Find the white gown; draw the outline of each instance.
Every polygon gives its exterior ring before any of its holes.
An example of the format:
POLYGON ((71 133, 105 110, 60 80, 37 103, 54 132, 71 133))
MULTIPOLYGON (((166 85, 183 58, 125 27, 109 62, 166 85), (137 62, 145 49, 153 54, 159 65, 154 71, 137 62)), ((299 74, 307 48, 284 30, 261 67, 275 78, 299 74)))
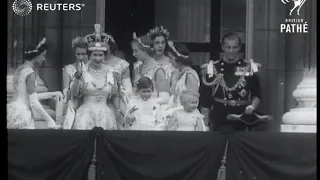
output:
MULTIPOLYGON (((173 74, 177 72, 178 70, 176 68, 175 69, 171 63, 168 63, 164 64, 160 64, 160 67, 165 71, 166 79, 169 81, 170 89, 171 87, 175 82, 176 79, 173 78, 173 74)), ((167 57, 164 58, 167 59, 168 62, 171 60, 167 57)))
POLYGON ((78 95, 82 97, 82 103, 76 111, 75 119, 73 125, 72 129, 92 130, 95 126, 100 127, 106 130, 113 130, 117 129, 117 124, 114 112, 107 104, 107 102, 112 95, 117 89, 116 83, 112 72, 108 72, 105 67, 99 74, 93 75, 95 73, 89 73, 88 65, 85 66, 86 71, 84 71, 80 80, 80 94, 78 95))
POLYGON ((14 85, 13 83, 14 89, 14 100, 11 102, 7 104, 7 129, 35 129, 34 119, 32 115, 32 110, 30 107, 29 96, 27 90, 26 80, 29 75, 33 73, 34 73, 31 63, 30 63, 26 61, 25 63, 18 67, 14 74, 14 85))

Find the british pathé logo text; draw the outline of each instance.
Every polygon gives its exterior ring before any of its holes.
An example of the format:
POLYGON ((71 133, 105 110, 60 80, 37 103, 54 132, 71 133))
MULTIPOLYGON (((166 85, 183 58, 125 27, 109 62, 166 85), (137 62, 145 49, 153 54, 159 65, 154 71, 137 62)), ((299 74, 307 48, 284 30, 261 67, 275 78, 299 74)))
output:
MULTIPOLYGON (((301 18, 296 19, 296 18, 292 19, 285 19, 285 23, 281 24, 280 25, 280 29, 281 33, 308 33, 308 23, 301 18)), ((300 10, 306 1, 307 0, 282 0, 280 1, 284 4, 288 4, 291 2, 293 2, 293 6, 291 9, 289 13, 289 16, 291 16, 295 9, 296 11, 298 16, 300 16, 300 10)))

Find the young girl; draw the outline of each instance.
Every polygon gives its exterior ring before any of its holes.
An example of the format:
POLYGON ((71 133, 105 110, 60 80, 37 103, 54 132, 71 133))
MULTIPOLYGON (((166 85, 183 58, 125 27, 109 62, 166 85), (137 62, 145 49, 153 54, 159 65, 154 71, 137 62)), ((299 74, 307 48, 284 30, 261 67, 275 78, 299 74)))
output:
POLYGON ((136 87, 137 89, 138 98, 134 99, 130 99, 130 101, 127 107, 127 111, 125 115, 126 129, 131 130, 141 130, 145 131, 150 130, 164 130, 165 122, 164 124, 164 119, 162 116, 162 111, 159 104, 157 103, 156 99, 152 98, 153 88, 152 80, 147 77, 143 77, 138 80, 136 87))
POLYGON ((204 116, 199 112, 197 108, 199 101, 199 97, 200 97, 199 93, 190 91, 187 91, 181 95, 180 98, 181 105, 183 106, 183 110, 178 110, 173 113, 172 117, 169 118, 169 122, 166 126, 166 130, 187 131, 206 131, 206 128, 204 124, 203 118, 204 116))

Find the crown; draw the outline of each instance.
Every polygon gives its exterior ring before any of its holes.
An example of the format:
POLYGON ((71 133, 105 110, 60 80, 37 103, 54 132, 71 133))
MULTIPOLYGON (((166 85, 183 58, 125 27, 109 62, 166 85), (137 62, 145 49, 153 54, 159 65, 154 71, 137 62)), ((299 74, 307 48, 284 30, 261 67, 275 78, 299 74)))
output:
POLYGON ((101 28, 100 24, 95 24, 94 26, 95 32, 92 34, 88 34, 90 35, 85 36, 85 40, 88 44, 88 50, 91 51, 98 50, 103 51, 107 51, 109 46, 108 44, 109 42, 110 41, 114 43, 115 43, 115 41, 113 37, 111 35, 101 32, 101 28))
POLYGON ((38 44, 34 50, 26 51, 23 53, 27 54, 39 52, 39 49, 45 45, 46 43, 46 38, 43 38, 38 44))
POLYGON ((87 43, 84 37, 76 37, 76 38, 72 40, 72 47, 73 49, 76 45, 81 44, 86 44, 87 43))
POLYGON ((165 35, 165 38, 168 39, 170 34, 170 32, 162 26, 158 27, 158 26, 153 29, 149 30, 150 31, 146 34, 149 36, 153 36, 156 35, 161 34, 165 35))
POLYGON ((168 41, 168 43, 167 43, 170 48, 171 48, 174 53, 177 53, 175 54, 179 57, 186 58, 184 59, 188 58, 188 56, 180 54, 176 49, 174 46, 174 45, 173 41, 168 41))

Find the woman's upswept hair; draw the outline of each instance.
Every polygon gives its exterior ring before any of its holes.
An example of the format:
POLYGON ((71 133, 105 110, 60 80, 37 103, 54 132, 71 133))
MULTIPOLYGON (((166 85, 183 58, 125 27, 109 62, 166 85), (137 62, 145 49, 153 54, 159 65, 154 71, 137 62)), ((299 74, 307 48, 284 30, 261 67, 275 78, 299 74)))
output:
POLYGON ((156 27, 150 30, 149 31, 147 34, 151 39, 152 40, 154 40, 156 37, 163 36, 167 42, 168 38, 169 39, 170 32, 162 26, 156 26, 156 27))
POLYGON ((43 38, 37 45, 33 44, 28 45, 25 50, 23 56, 24 54, 24 60, 25 60, 29 61, 33 59, 42 53, 47 50, 48 46, 47 48, 46 38, 43 38))
POLYGON ((150 55, 153 55, 154 53, 154 49, 152 48, 153 42, 151 38, 147 35, 137 37, 136 33, 133 33, 133 39, 132 43, 137 43, 139 46, 141 50, 146 52, 150 55))
POLYGON ((172 41, 169 41, 168 44, 168 51, 166 52, 169 52, 175 56, 176 58, 176 62, 187 66, 191 66, 193 63, 193 62, 189 57, 189 50, 185 44, 181 43, 175 43, 174 45, 172 41))
POLYGON ((82 37, 79 36, 72 40, 72 47, 75 51, 76 48, 83 48, 87 50, 88 48, 88 44, 85 39, 86 38, 82 37))

